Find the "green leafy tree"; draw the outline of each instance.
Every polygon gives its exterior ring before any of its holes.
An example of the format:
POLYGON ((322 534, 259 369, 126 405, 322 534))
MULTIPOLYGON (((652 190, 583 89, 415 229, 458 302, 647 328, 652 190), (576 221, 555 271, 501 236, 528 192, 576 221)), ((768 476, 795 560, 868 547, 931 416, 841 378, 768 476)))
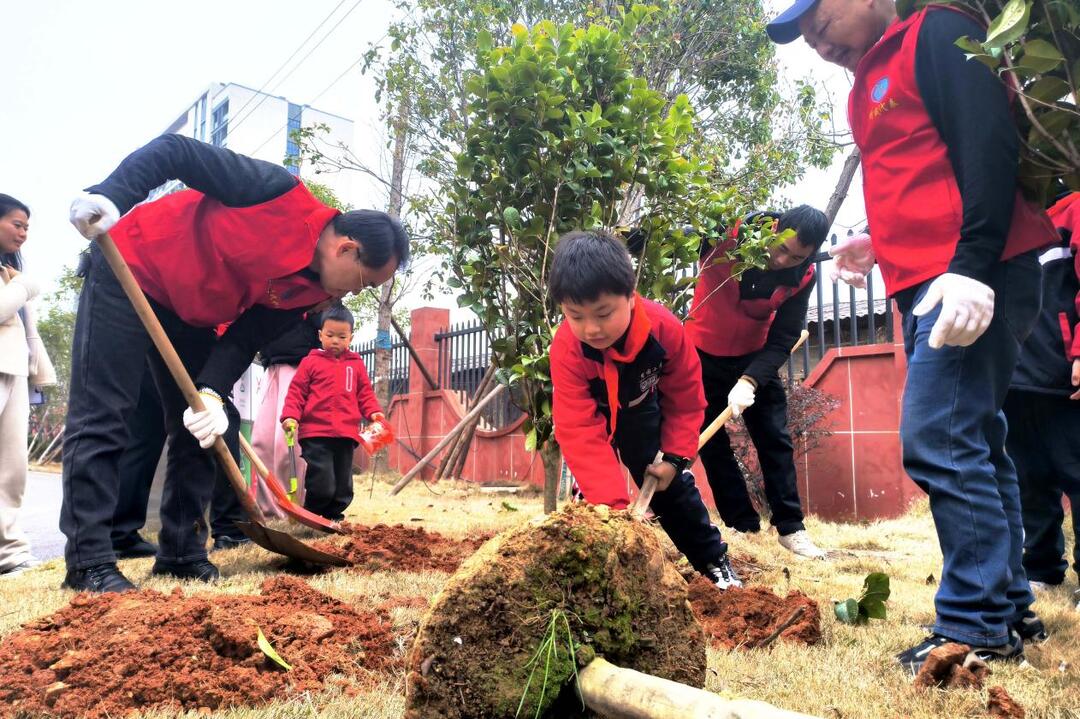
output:
MULTIPOLYGON (((1020 180, 1030 196, 1044 202, 1054 196, 1062 183, 1073 190, 1080 190, 1080 33, 1080 5, 1074 0, 946 0, 965 9, 988 24, 985 42, 963 37, 957 44, 968 54, 969 59, 984 63, 1018 90, 1014 107, 1021 143, 1020 180)), ((897 10, 903 18, 927 4, 927 0, 900 0, 897 10)))
MULTIPOLYGON (((496 47, 490 34, 478 34, 477 73, 466 79, 465 142, 448 185, 439 227, 450 255, 450 285, 460 291, 459 304, 474 311, 494 338, 492 347, 503 381, 511 382, 528 417, 525 428, 529 449, 539 448, 545 465, 548 510, 553 509, 560 462, 551 437, 551 387, 548 351, 559 313, 546 294, 553 247, 560 234, 577 228, 614 228, 629 192, 639 192, 639 223, 645 242, 637 267, 642 293, 683 307, 694 278, 691 272, 702 234, 712 234, 736 213, 734 190, 716 190, 709 159, 685 150, 694 146, 694 113, 685 95, 670 102, 633 73, 628 38, 655 11, 637 6, 614 28, 596 23, 584 29, 541 21, 531 31, 520 24, 513 26, 510 45, 496 47)), ((737 250, 746 262, 762 263, 768 232, 760 230, 737 250)))
POLYGON ((45 390, 46 403, 32 407, 30 425, 31 436, 38 435, 41 442, 39 448, 43 448, 62 428, 67 411, 71 371, 71 350, 74 331, 77 303, 83 280, 75 273, 75 268, 67 267, 59 278, 57 290, 48 295, 38 312, 37 323, 38 331, 56 371, 57 384, 45 390))

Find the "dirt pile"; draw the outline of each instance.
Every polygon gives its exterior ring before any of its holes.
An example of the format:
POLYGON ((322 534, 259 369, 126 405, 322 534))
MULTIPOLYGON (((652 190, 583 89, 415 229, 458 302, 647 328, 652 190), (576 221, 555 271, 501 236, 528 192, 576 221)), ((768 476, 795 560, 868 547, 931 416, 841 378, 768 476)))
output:
POLYGON ((985 678, 992 673, 987 664, 973 655, 968 645, 959 643, 948 643, 932 650, 914 680, 914 686, 921 688, 970 689, 982 689, 985 678))
POLYGON ((666 561, 654 529, 632 520, 627 512, 573 503, 537 522, 526 524, 498 535, 467 560, 435 599, 421 626, 407 661, 407 719, 484 719, 512 716, 574 717, 581 708, 569 691, 559 694, 573 677, 574 667, 599 653, 612 663, 700 687, 704 683, 706 663, 704 636, 688 605, 686 584, 673 565, 666 561))
POLYGON ((733 588, 721 592, 703 577, 698 575, 689 584, 689 599, 694 614, 703 627, 707 638, 713 644, 728 648, 755 648, 771 636, 801 608, 802 612, 798 619, 780 633, 779 638, 811 645, 817 644, 821 639, 819 607, 816 602, 800 592, 796 591, 783 598, 762 587, 733 588))
POLYGON ((348 533, 345 537, 312 543, 320 550, 343 556, 353 563, 353 569, 367 572, 384 571, 418 571, 431 570, 452 572, 492 535, 480 535, 460 541, 420 528, 399 525, 384 525, 366 526, 342 523, 348 533))
POLYGON ((358 611, 293 577, 274 577, 263 583, 260 596, 183 595, 178 588, 169 595, 150 590, 124 594, 76 595, 68 606, 53 615, 30 622, 0 643, 0 717, 47 714, 62 717, 113 717, 151 708, 207 711, 233 706, 254 706, 302 692, 319 690, 333 673, 361 678, 393 669, 395 639, 384 615, 358 611), (288 672, 266 656, 257 645, 258 628, 292 669, 288 672))
POLYGON ((1022 706, 1010 697, 1004 688, 999 686, 993 686, 988 691, 989 695, 988 708, 989 715, 993 717, 1000 717, 1004 719, 1025 719, 1026 713, 1022 706))

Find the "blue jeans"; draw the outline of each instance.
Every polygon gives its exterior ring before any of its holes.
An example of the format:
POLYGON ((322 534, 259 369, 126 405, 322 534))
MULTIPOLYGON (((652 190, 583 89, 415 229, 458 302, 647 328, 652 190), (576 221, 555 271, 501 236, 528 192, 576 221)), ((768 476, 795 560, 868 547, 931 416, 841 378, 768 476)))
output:
POLYGON ((943 557, 942 575, 935 601, 936 615, 933 632, 975 646, 996 646, 1007 642, 1009 624, 1020 619, 1034 600, 1022 564, 1023 533, 1017 476, 1013 462, 1005 452, 1006 422, 1002 408, 1021 345, 1033 326, 1041 304, 1041 269, 1033 252, 997 265, 989 282, 995 293, 994 318, 986 331, 972 346, 931 349, 927 341, 941 306, 919 318, 909 311, 924 296, 930 281, 916 289, 909 306, 902 306, 908 370, 902 406, 901 435, 904 468, 928 495, 943 557))

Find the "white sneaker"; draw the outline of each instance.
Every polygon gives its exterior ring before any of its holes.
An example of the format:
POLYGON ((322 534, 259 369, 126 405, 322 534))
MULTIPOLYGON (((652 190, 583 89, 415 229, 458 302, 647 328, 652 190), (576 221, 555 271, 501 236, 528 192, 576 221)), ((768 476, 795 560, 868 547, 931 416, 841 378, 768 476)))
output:
POLYGON ((779 543, 785 548, 797 555, 808 558, 815 559, 824 559, 828 554, 816 545, 810 538, 805 530, 800 530, 788 535, 779 536, 779 543))
POLYGON ((1048 590, 1053 586, 1056 586, 1048 583, 1036 580, 1029 580, 1029 584, 1030 588, 1033 593, 1038 592, 1044 592, 1048 590))
POLYGON ((707 565, 704 573, 705 577, 715 585, 718 589, 723 590, 733 587, 740 588, 744 585, 731 566, 728 556, 726 554, 717 559, 716 564, 711 564, 707 565))
POLYGON ((29 558, 7 569, 0 570, 0 578, 12 578, 28 570, 40 565, 41 561, 34 557, 29 558))

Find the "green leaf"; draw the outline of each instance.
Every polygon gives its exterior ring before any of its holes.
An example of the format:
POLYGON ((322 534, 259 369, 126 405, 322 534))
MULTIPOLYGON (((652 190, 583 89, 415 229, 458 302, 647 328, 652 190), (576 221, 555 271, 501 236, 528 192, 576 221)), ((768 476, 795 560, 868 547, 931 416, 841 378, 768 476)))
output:
POLYGON ((864 589, 863 598, 879 599, 883 601, 888 599, 890 595, 890 580, 888 575, 880 572, 875 572, 868 575, 864 581, 864 589))
POLYGON ((1030 18, 1031 2, 1026 0, 1009 0, 1008 4, 989 26, 985 46, 989 48, 1000 48, 1019 39, 1026 31, 1030 18))
POLYGON ((859 603, 859 608, 860 614, 864 615, 868 618, 879 619, 883 620, 887 618, 887 612, 885 602, 878 599, 872 600, 864 600, 859 603))
POLYGON ((481 30, 477 35, 477 45, 478 49, 484 52, 489 52, 493 46, 493 39, 491 33, 487 30, 481 30))
POLYGON ((518 508, 514 506, 505 500, 501 502, 501 507, 503 511, 512 512, 519 512, 518 508))
POLYGON ((1063 80, 1057 77, 1049 76, 1040 79, 1025 90, 1025 94, 1037 100, 1047 103, 1055 102, 1060 100, 1070 92, 1070 86, 1063 80))
POLYGON ((502 214, 503 219, 507 226, 511 228, 516 228, 520 223, 520 213, 515 207, 505 207, 502 214))
POLYGON ((537 444, 537 436, 536 429, 532 428, 526 435, 525 440, 525 448, 527 452, 532 452, 536 450, 537 444))
POLYGON ((265 636, 260 628, 256 625, 257 633, 257 644, 260 650, 270 659, 282 667, 287 671, 291 671, 292 666, 285 661, 276 651, 265 636))
POLYGON ((859 615, 859 606, 855 599, 847 599, 847 600, 834 603, 834 611, 835 615, 840 622, 851 625, 857 624, 859 615))

